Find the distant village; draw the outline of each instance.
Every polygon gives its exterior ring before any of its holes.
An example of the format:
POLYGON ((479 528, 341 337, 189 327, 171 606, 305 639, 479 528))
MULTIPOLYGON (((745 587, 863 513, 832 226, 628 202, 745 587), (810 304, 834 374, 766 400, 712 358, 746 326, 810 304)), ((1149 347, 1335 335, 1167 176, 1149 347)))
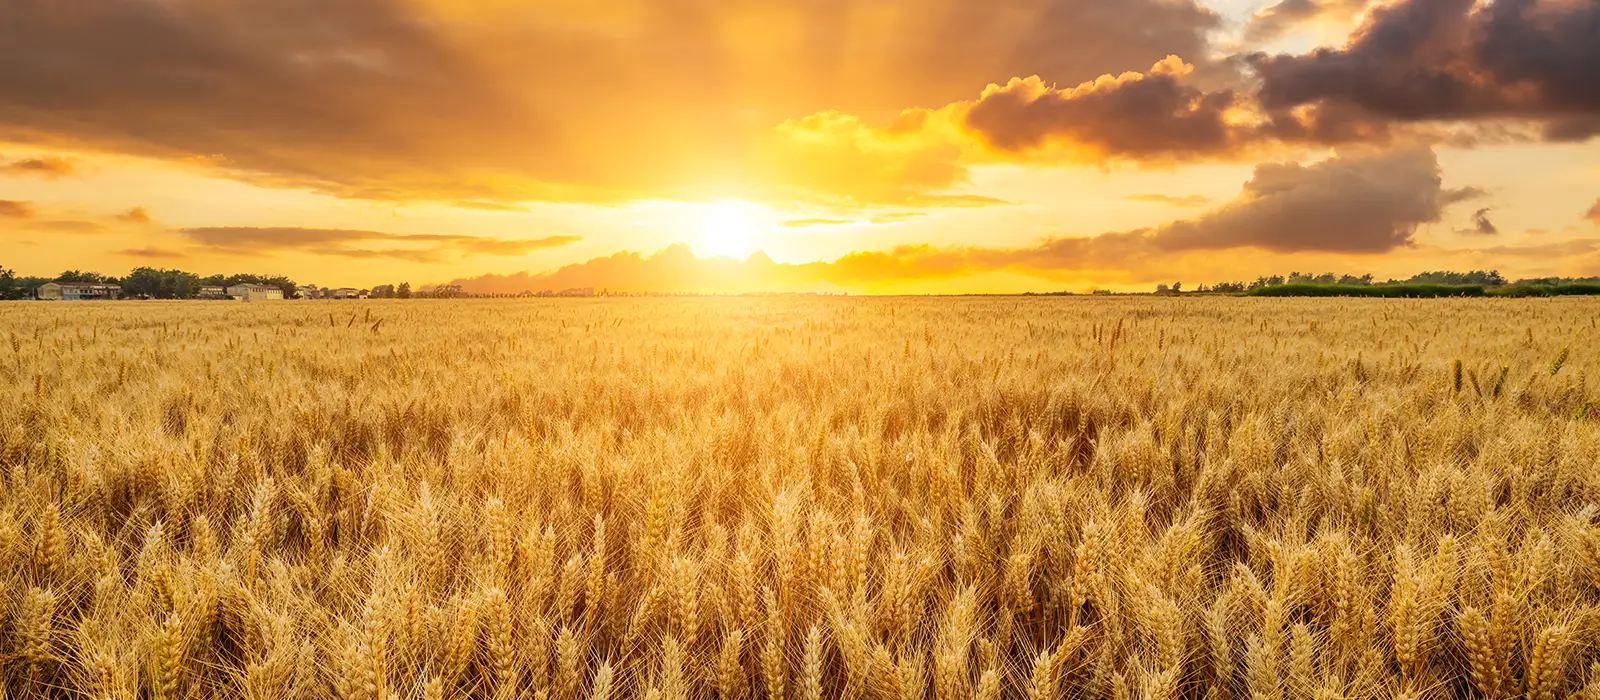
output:
POLYGON ((378 299, 442 299, 476 297, 559 297, 634 296, 587 287, 508 294, 470 295, 459 284, 443 284, 414 290, 410 283, 388 284, 365 288, 299 284, 284 276, 238 274, 203 277, 190 272, 145 267, 137 268, 122 278, 75 270, 66 271, 52 278, 19 276, 0 265, 0 300, 101 301, 136 299, 183 299, 253 301, 378 299))
POLYGON ((121 285, 96 282, 60 282, 50 281, 37 286, 30 298, 48 301, 72 301, 171 298, 206 300, 267 301, 329 299, 441 299, 479 297, 486 298, 510 298, 624 296, 639 296, 643 295, 597 291, 591 287, 510 294, 468 295, 460 285, 447 284, 416 291, 409 290, 409 285, 382 285, 369 289, 346 287, 320 287, 316 285, 296 285, 287 293, 283 287, 256 283, 246 283, 229 286, 205 285, 196 287, 192 296, 153 296, 145 294, 129 294, 121 285))

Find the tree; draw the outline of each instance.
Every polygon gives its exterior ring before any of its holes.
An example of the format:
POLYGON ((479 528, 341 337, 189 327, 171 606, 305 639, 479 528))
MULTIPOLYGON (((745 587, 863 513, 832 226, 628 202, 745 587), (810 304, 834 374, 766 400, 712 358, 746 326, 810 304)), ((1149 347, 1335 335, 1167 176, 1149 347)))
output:
POLYGON ((18 282, 14 271, 8 268, 0 267, 0 300, 12 300, 24 298, 24 292, 18 282))
POLYGON ((1182 285, 1181 281, 1178 281, 1173 284, 1172 289, 1173 294, 1182 294, 1182 285))
POLYGON ((202 281, 196 274, 176 269, 160 269, 148 267, 140 267, 134 269, 122 282, 124 295, 164 299, 185 299, 194 297, 202 281))
POLYGON ((93 272, 88 272, 76 270, 67 270, 58 275, 54 281, 64 283, 83 283, 106 284, 114 284, 118 282, 116 278, 103 275, 93 272))
POLYGON ((399 283, 396 293, 397 297, 401 299, 408 299, 412 297, 411 285, 407 282, 399 283))
POLYGON ((386 285, 378 285, 372 288, 370 292, 370 298, 384 298, 382 299, 394 298, 395 294, 395 285, 384 284, 386 285))

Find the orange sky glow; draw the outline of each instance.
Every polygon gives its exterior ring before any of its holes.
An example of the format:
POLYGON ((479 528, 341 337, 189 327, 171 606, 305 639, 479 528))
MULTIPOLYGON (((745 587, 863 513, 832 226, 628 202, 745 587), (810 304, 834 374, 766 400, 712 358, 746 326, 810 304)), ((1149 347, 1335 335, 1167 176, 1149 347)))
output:
POLYGON ((0 266, 31 276, 80 269, 120 275, 137 266, 288 275, 302 283, 339 286, 460 283, 470 291, 510 293, 579 287, 666 292, 1012 293, 1204 283, 1307 270, 1406 277, 1421 270, 1499 268, 1507 277, 1600 276, 1600 85, 1600 0, 626 0, 602 3, 567 0, 16 0, 0 8, 0 266))

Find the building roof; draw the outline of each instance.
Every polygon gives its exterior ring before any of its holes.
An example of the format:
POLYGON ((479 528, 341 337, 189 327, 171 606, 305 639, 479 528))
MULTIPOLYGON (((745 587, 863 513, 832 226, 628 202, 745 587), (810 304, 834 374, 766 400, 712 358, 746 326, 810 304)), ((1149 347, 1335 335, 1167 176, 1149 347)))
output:
POLYGON ((61 282, 48 282, 41 286, 55 285, 64 289, 70 288, 77 289, 109 290, 114 289, 120 289, 120 285, 101 283, 61 282))

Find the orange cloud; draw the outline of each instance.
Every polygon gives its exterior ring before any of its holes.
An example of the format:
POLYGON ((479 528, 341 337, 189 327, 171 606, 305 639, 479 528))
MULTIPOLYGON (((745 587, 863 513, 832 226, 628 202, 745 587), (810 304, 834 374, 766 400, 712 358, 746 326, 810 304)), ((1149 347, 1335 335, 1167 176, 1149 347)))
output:
POLYGON ((30 175, 52 178, 73 175, 76 171, 76 167, 72 162, 60 157, 48 156, 44 157, 18 160, 0 166, 0 171, 11 174, 30 175))
POLYGON ((151 259, 176 259, 186 257, 183 253, 176 251, 159 248, 151 246, 142 248, 119 250, 117 253, 124 256, 151 259))
POLYGON ((1245 26, 1244 37, 1246 41, 1258 45, 1275 39, 1300 26, 1322 18, 1345 20, 1351 19, 1369 4, 1369 0, 1282 0, 1253 14, 1245 26))
POLYGON ((538 274, 492 275, 457 281, 473 291, 508 293, 588 287, 628 291, 693 292, 868 288, 910 280, 950 279, 1003 270, 1053 280, 1076 274, 1134 270, 1162 270, 1183 256, 1199 252, 1248 249, 1277 253, 1324 253, 1372 255, 1411 247, 1418 226, 1440 220, 1446 207, 1476 193, 1442 188, 1438 164, 1431 150, 1411 149, 1390 152, 1343 155, 1310 165, 1271 163, 1261 165, 1236 199, 1199 216, 1149 229, 1043 240, 1031 246, 1009 248, 906 245, 883 251, 856 251, 828 262, 783 265, 760 253, 745 260, 695 257, 685 245, 673 246, 649 256, 627 251, 538 274))
POLYGON ((35 214, 35 210, 31 202, 8 200, 0 200, 0 217, 20 219, 25 219, 32 218, 35 214))
MULTIPOLYGON (((971 203, 943 198, 916 200, 906 189, 852 177, 865 191, 847 191, 823 177, 828 167, 773 172, 763 154, 774 124, 833 109, 875 120, 910 106, 944 104, 992 81, 1035 73, 1073 82, 1173 55, 1210 56, 1208 37, 1222 19, 1194 0, 1018 0, 1001 10, 981 0, 783 1, 618 0, 602 3, 512 3, 483 0, 214 1, 114 2, 8 2, 0 32, 0 126, 19 139, 52 147, 135 154, 199 164, 247 181, 356 197, 502 203, 528 200, 609 201, 638 198, 708 199, 757 193, 817 200, 865 201, 875 197, 932 203, 971 203)), ((849 156, 915 184, 960 180, 938 152, 912 157, 907 168, 883 162, 874 143, 849 156)))
POLYGON ((1145 194, 1131 195, 1124 198, 1129 200, 1152 203, 1165 204, 1181 207, 1200 207, 1212 202, 1211 198, 1200 195, 1191 195, 1175 196, 1151 193, 1153 194, 1145 194))
POLYGON ((1169 56, 1146 73, 1127 72, 1117 76, 1107 75, 1071 88, 1059 89, 1048 86, 1039 77, 1014 78, 1005 85, 990 85, 976 102, 967 107, 962 124, 988 146, 1004 153, 1023 153, 1054 145, 1064 147, 1075 160, 1097 162, 1109 159, 1176 160, 1231 153, 1255 137, 1253 128, 1231 124, 1229 115, 1240 102, 1232 90, 1206 92, 1182 82, 1194 69, 1176 56, 1169 56))
POLYGON ((219 252, 239 254, 257 254, 287 251, 300 251, 314 254, 360 258, 392 258, 421 262, 441 262, 446 251, 470 255, 520 256, 539 250, 558 247, 579 241, 581 237, 560 235, 534 239, 507 239, 451 234, 400 234, 366 230, 292 227, 199 227, 179 229, 178 233, 201 245, 219 252), (410 247, 368 248, 354 247, 358 243, 397 244, 410 247))
POLYGON ((527 208, 519 206, 485 201, 459 200, 449 203, 453 206, 459 208, 503 212, 526 212, 527 208))
POLYGON ((28 224, 29 228, 50 233, 77 234, 96 234, 105 233, 109 230, 104 224, 93 221, 69 220, 55 220, 28 224))
POLYGON ((1587 213, 1585 218, 1595 223, 1600 224, 1600 198, 1596 202, 1587 213))
POLYGON ((117 220, 127 223, 136 224, 147 224, 151 222, 151 218, 147 209, 143 207, 134 207, 116 216, 117 220))

